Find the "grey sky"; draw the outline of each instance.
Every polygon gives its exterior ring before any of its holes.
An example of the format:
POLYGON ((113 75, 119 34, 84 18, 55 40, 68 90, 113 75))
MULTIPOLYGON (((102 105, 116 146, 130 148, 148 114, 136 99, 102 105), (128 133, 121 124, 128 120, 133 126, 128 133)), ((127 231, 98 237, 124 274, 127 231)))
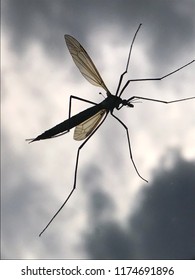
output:
POLYGON ((194 225, 195 215, 195 206, 194 201, 195 191, 194 187, 195 183, 195 178, 194 174, 195 166, 194 162, 186 162, 180 158, 176 152, 175 162, 174 166, 169 170, 165 169, 156 174, 151 185, 140 193, 137 198, 140 202, 135 213, 129 217, 129 221, 125 227, 119 222, 101 219, 99 208, 95 207, 96 196, 101 198, 101 204, 103 200, 105 205, 100 207, 105 211, 113 208, 108 202, 105 194, 95 193, 90 198, 91 207, 93 210, 89 216, 89 221, 93 229, 90 233, 86 233, 86 246, 91 258, 100 259, 180 259, 193 259, 195 255, 195 229, 194 225), (93 218, 96 216, 94 213, 98 214, 99 219, 93 218))
MULTIPOLYGON (((78 177, 78 188, 69 202, 50 227, 42 238, 37 238, 39 233, 62 203, 72 186, 76 151, 79 143, 72 140, 72 133, 54 140, 28 145, 23 139, 35 136, 66 118, 68 114, 68 101, 71 94, 98 102, 104 98, 98 94, 100 90, 86 82, 76 68, 65 45, 64 34, 73 35, 86 49, 95 63, 110 90, 115 91, 119 77, 125 67, 129 46, 139 23, 143 24, 134 44, 128 76, 140 78, 161 76, 177 68, 194 59, 195 41, 195 2, 191 0, 184 1, 152 0, 77 1, 73 0, 42 1, 2 0, 2 7, 2 175, 2 258, 49 258, 104 258, 118 259, 165 258, 187 259, 195 257, 194 242, 194 206, 193 202, 194 192, 195 142, 194 101, 187 102, 166 106, 148 102, 136 103, 134 109, 125 109, 116 113, 129 128, 135 162, 141 174, 149 180, 149 185, 145 185, 136 174, 129 159, 125 133, 120 125, 110 118, 106 122, 94 136, 81 153, 78 177)), ((194 64, 160 83, 143 83, 131 84, 124 93, 124 98, 133 95, 169 100, 193 96, 195 87, 194 82, 194 64)), ((73 109, 74 113, 79 111, 83 108, 81 104, 76 102, 73 109)))
POLYGON ((193 0, 181 1, 171 1, 166 0, 160 1, 152 1, 134 0, 128 1, 124 0, 104 1, 87 1, 85 0, 81 2, 73 0, 43 1, 27 1, 23 0, 11 1, 3 1, 3 20, 6 31, 11 34, 11 44, 14 49, 21 53, 25 48, 29 44, 35 39, 40 41, 46 51, 51 52, 60 59, 63 55, 59 54, 60 48, 60 44, 56 44, 60 36, 64 35, 64 31, 72 34, 77 38, 81 37, 84 44, 89 34, 105 28, 108 24, 119 29, 121 34, 117 34, 116 41, 126 38, 128 43, 131 32, 135 30, 139 23, 144 24, 141 36, 144 43, 150 44, 149 54, 154 64, 157 59, 157 63, 168 60, 170 55, 175 55, 175 58, 181 54, 184 50, 187 52, 190 47, 194 42, 194 38, 195 32, 194 28, 195 20, 193 16, 194 14, 195 5, 193 0), (161 29, 157 28, 161 25, 161 29))

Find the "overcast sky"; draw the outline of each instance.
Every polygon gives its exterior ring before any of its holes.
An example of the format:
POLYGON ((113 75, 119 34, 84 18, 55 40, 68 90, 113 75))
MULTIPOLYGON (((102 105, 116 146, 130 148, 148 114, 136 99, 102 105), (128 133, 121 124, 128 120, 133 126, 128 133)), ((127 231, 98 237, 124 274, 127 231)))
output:
MULTIPOLYGON (((89 53, 110 91, 115 94, 119 77, 125 69, 130 44, 139 24, 143 24, 134 43, 130 65, 126 79, 160 77, 195 59, 195 1, 142 0, 84 1, 67 0, 47 1, 2 0, 2 6, 2 131, 1 135, 2 151, 1 222, 2 243, 1 258, 6 259, 55 259, 59 258, 70 259, 82 258, 95 259, 191 259, 195 257, 195 206, 194 202, 195 190, 195 99, 188 101, 167 105, 144 101, 135 103, 133 108, 124 108, 116 114, 129 128, 132 149, 135 162, 140 174, 149 181, 148 185, 138 177, 129 158, 126 134, 123 127, 110 116, 97 132, 81 151, 77 182, 77 188, 72 197, 40 239, 38 235, 64 201, 72 187, 76 153, 80 143, 73 140, 73 132, 52 140, 42 141, 28 145, 24 139, 34 137, 67 118, 70 94, 99 103, 103 100, 104 90, 93 86, 84 79, 74 64, 64 41, 64 34, 69 34, 75 37, 89 53)), ((134 95, 165 100, 171 100, 195 96, 195 63, 162 81, 131 83, 122 97, 127 98, 134 95)), ((78 101, 73 101, 72 115, 89 106, 78 101)))

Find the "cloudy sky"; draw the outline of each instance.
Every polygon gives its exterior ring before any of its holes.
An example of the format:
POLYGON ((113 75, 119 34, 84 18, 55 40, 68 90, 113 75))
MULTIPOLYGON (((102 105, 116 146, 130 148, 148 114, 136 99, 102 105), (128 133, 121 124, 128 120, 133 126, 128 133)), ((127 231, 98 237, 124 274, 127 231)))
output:
MULTIPOLYGON (((120 75, 125 69, 129 46, 139 24, 143 24, 139 32, 134 45, 129 70, 126 79, 159 77, 168 73, 193 60, 195 56, 195 1, 142 0, 84 1, 68 0, 46 1, 2 0, 2 6, 2 139, 1 233, 2 245, 1 257, 5 259, 55 259, 59 258, 70 259, 80 258, 97 259, 191 259, 195 257, 195 206, 194 202, 195 190, 195 116, 194 112, 195 100, 166 105, 147 101, 137 102, 134 108, 124 108, 115 114, 126 124, 129 129, 134 160, 141 175, 148 180, 148 184, 138 177, 129 158, 126 135, 123 127, 110 116, 81 152, 80 157, 76 191, 67 204, 40 239, 38 235, 64 201, 72 187, 76 153, 80 143, 73 140, 73 131, 59 138, 29 144, 25 143, 26 138, 34 137, 67 118, 70 94, 97 102, 103 101, 104 90, 93 86, 84 79, 74 64, 64 41, 64 34, 71 34, 86 48, 110 90, 114 95, 120 75)), ((195 63, 162 81, 130 83, 122 98, 128 98, 134 95, 165 100, 179 99, 193 96, 195 91, 194 75, 195 63)), ((76 113, 89 106, 78 101, 73 101, 72 114, 76 113)))

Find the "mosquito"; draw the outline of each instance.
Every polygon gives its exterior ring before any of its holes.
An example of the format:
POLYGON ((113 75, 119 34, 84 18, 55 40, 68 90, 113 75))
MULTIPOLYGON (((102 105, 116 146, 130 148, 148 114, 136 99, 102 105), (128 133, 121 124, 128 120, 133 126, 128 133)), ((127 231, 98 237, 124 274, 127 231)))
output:
POLYGON ((68 201, 76 188, 80 151, 99 128, 103 124, 109 113, 125 128, 128 145, 128 150, 131 161, 137 174, 143 181, 148 182, 139 172, 133 158, 128 128, 123 121, 114 114, 114 109, 119 110, 125 106, 133 109, 135 101, 139 100, 143 100, 155 102, 160 102, 166 104, 194 99, 195 97, 192 97, 168 101, 138 96, 133 96, 128 99, 121 99, 122 94, 129 84, 130 82, 157 81, 161 80, 177 72, 195 62, 194 60, 167 74, 161 77, 155 78, 129 79, 122 87, 123 76, 127 73, 129 65, 133 45, 138 32, 142 24, 140 24, 135 32, 129 51, 125 71, 120 76, 116 92, 115 95, 111 94, 100 75, 96 67, 88 54, 78 41, 70 35, 64 35, 65 41, 74 62, 82 74, 91 84, 103 88, 106 92, 107 97, 103 101, 98 104, 94 102, 78 97, 71 95, 69 101, 69 115, 68 119, 47 130, 35 138, 27 139, 30 143, 37 141, 61 136, 69 132, 73 128, 75 127, 73 136, 74 140, 80 141, 85 140, 78 148, 76 158, 73 186, 69 194, 61 206, 38 236, 41 236, 68 201), (88 108, 81 112, 71 117, 71 106, 73 98, 75 99, 92 104, 93 106, 88 108))

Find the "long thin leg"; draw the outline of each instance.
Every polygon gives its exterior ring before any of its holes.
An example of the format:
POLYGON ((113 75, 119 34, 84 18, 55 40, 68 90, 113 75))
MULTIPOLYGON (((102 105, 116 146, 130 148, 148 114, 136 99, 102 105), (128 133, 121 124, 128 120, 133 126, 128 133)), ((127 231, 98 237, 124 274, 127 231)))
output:
POLYGON ((178 102, 184 101, 188 100, 195 99, 195 97, 192 97, 180 99, 169 101, 161 100, 150 98, 143 97, 139 96, 133 96, 126 101, 130 102, 128 101, 133 101, 135 99, 145 100, 149 101, 158 102, 162 103, 167 104, 178 102))
POLYGON ((126 88, 130 82, 143 81, 154 81, 161 80, 177 72, 191 64, 195 62, 195 60, 192 60, 192 61, 175 70, 161 77, 155 78, 148 78, 138 79, 134 79, 128 80, 122 89, 119 95, 119 97, 121 96, 123 92, 126 88))
POLYGON ((119 81, 116 93, 115 95, 117 96, 123 79, 123 76, 127 73, 129 65, 131 54, 133 45, 138 32, 142 24, 139 24, 139 27, 137 29, 132 41, 129 52, 127 62, 126 68, 125 70, 121 75, 119 79, 119 81))
POLYGON ((136 172, 141 179, 148 183, 148 181, 141 176, 137 168, 133 158, 131 147, 129 133, 127 126, 117 117, 112 113, 110 114, 125 128, 127 136, 129 151, 130 158, 132 162, 136 172))
POLYGON ((69 99, 69 112, 68 116, 70 119, 71 115, 71 111, 72 101, 74 99, 84 102, 89 103, 93 105, 97 105, 98 104, 89 100, 85 99, 75 96, 71 95, 69 99))
POLYGON ((71 191, 66 199, 62 205, 55 214, 49 222, 41 232, 39 235, 40 237, 43 233, 48 227, 54 219, 62 209, 65 205, 73 193, 76 188, 77 176, 77 172, 78 168, 79 158, 80 152, 83 147, 103 123, 105 120, 108 114, 108 111, 105 116, 98 126, 95 129, 88 137, 79 147, 77 151, 76 161, 75 166, 74 179, 73 183, 73 187, 71 191))

